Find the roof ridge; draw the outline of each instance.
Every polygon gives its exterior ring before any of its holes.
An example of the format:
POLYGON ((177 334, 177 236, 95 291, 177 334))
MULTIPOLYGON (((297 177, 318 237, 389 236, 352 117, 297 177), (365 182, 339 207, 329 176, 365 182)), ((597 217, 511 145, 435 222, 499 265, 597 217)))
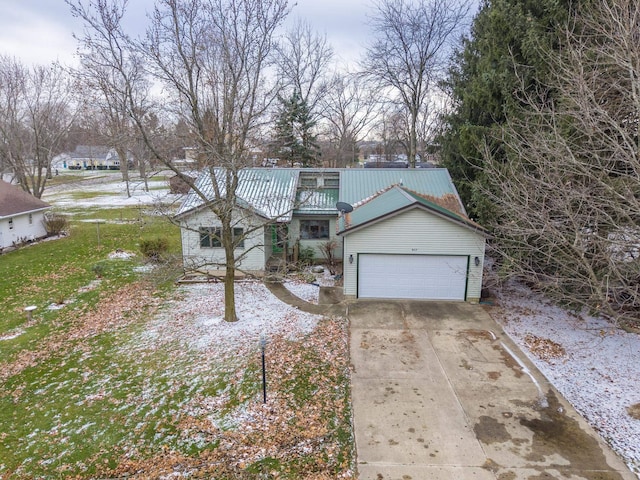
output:
POLYGON ((378 191, 366 198, 357 202, 352 205, 354 209, 362 206, 370 202, 376 198, 396 187, 402 188, 402 183, 394 183, 378 191))
POLYGON ((437 197, 424 193, 419 192, 405 187, 399 187, 407 193, 416 196, 433 203, 442 208, 449 211, 454 214, 463 218, 469 220, 468 216, 466 214, 462 209, 453 209, 446 203, 441 201, 440 199, 445 197, 455 199, 456 207, 460 206, 458 199, 455 195, 451 194, 446 194, 442 197, 437 197))

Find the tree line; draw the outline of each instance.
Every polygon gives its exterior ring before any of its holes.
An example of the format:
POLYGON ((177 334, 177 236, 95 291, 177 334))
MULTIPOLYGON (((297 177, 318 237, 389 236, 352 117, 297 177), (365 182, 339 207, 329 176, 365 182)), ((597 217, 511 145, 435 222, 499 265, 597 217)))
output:
MULTIPOLYGON (((295 12, 286 0, 264 4, 258 1, 158 0, 143 33, 135 34, 124 30, 123 22, 127 14, 128 0, 66 1, 72 15, 82 20, 84 29, 77 33, 79 66, 73 67, 56 64, 31 66, 10 55, 0 55, 0 171, 13 173, 24 189, 40 198, 51 175, 51 159, 79 144, 104 145, 115 149, 121 160, 123 179, 128 182, 127 157, 133 157, 143 176, 165 160, 183 157, 182 147, 194 147, 205 165, 209 160, 197 145, 193 103, 197 101, 199 109, 210 107, 206 85, 218 65, 258 61, 251 76, 216 79, 231 88, 217 93, 218 101, 233 93, 234 86, 250 89, 249 102, 237 107, 249 111, 253 119, 244 135, 248 146, 263 153, 257 165, 272 165, 271 160, 279 159, 281 165, 345 167, 358 161, 362 140, 376 138, 380 146, 372 152, 390 159, 403 152, 412 165, 432 147, 434 110, 433 103, 451 45, 463 27, 469 9, 466 3, 453 7, 445 0, 381 2, 374 8, 371 22, 372 42, 356 65, 340 65, 326 36, 314 31, 309 22, 299 19, 285 30, 284 21, 295 12), (266 36, 261 46, 257 45, 258 38, 249 38, 249 27, 266 36), (246 42, 221 50, 218 35, 231 42, 246 42), (174 76, 186 73, 199 83, 176 85, 185 79, 174 76), (223 21, 232 23, 236 32, 221 29, 223 21), (251 57, 250 48, 262 48, 258 58, 251 57), (231 38, 241 28, 245 30, 243 38, 231 38), (160 56, 171 55, 171 63, 160 56), (252 82, 263 82, 259 90, 252 82), (199 33, 200 39, 187 37, 199 33)), ((211 108, 205 123, 221 112, 211 108)))

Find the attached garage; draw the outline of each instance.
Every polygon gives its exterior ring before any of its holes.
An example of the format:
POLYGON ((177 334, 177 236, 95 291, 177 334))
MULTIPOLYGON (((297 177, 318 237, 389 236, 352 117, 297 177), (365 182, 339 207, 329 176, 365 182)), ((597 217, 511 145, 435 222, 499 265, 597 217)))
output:
POLYGON ((454 300, 464 301, 466 296, 468 257, 464 256, 430 255, 374 254, 360 254, 358 260, 358 298, 368 298, 454 300))
POLYGON ((357 298, 411 299, 478 302, 480 298, 485 247, 486 232, 467 217, 462 207, 456 207, 455 199, 420 195, 396 185, 361 203, 355 205, 353 211, 341 216, 339 234, 343 237, 344 291, 346 297, 357 298))

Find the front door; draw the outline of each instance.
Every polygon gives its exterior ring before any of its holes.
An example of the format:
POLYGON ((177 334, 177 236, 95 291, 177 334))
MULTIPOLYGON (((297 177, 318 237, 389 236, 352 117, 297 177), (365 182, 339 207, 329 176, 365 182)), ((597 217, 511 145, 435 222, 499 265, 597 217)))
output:
POLYGON ((272 251, 274 254, 278 253, 282 253, 286 248, 287 244, 288 230, 288 226, 285 224, 277 224, 271 226, 272 242, 272 251))

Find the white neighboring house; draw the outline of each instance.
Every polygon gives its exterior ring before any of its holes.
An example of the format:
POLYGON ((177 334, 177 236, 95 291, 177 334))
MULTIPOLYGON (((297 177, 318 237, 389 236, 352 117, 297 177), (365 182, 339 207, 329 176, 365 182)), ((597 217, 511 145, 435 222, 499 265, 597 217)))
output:
MULTIPOLYGON (((245 236, 244 241, 236 248, 237 268, 249 272, 263 272, 266 268, 267 262, 273 254, 282 251, 277 239, 271 232, 278 232, 278 225, 287 224, 291 221, 298 174, 296 170, 270 169, 244 169, 239 172, 239 183, 236 193, 238 205, 234 212, 234 234, 245 236)), ((225 262, 224 250, 219 239, 220 223, 198 195, 191 191, 181 206, 176 216, 181 228, 183 259, 185 269, 212 272, 223 269, 225 262)), ((204 171, 198 178, 196 186, 210 198, 214 196, 211 175, 204 171)), ((220 180, 220 188, 224 189, 224 182, 220 180)))
MULTIPOLYGON (((73 152, 64 153, 55 158, 56 166, 59 166, 62 162, 62 166, 70 170, 120 170, 120 165, 121 159, 114 148, 103 146, 98 146, 78 145, 73 152)), ((131 163, 132 157, 131 153, 127 151, 127 157, 131 163)))
MULTIPOLYGON (((447 170, 440 168, 416 169, 320 169, 248 168, 240 171, 234 220, 235 234, 246 236, 236 251, 239 269, 259 273, 279 265, 278 260, 296 261, 296 252, 312 250, 316 261, 324 260, 320 249, 331 241, 335 242, 335 257, 343 260, 344 296, 352 298, 395 298, 476 302, 480 299, 487 232, 468 217, 447 170)), ((224 267, 224 251, 217 235, 221 224, 192 190, 187 196, 176 217, 181 226, 184 270, 214 271, 224 267)), ((211 176, 203 171, 196 183, 197 189, 213 200, 211 176)))
POLYGON ((25 241, 31 241, 45 237, 47 233, 43 222, 45 213, 51 206, 43 201, 27 193, 20 188, 0 179, 0 251, 25 241))

